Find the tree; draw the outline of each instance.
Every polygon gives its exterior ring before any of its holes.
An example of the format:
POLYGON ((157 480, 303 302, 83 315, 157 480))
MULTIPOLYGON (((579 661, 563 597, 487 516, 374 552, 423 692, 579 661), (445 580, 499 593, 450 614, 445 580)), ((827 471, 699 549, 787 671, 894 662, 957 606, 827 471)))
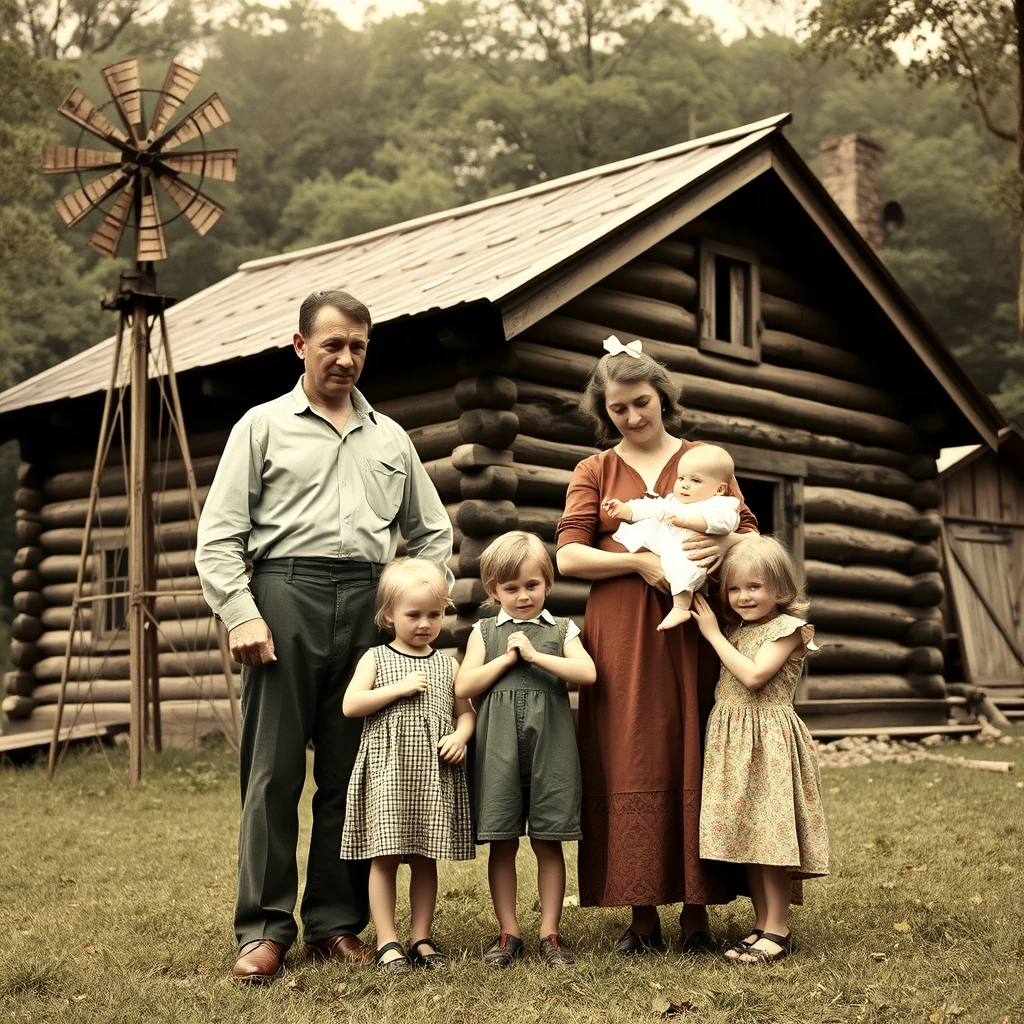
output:
POLYGON ((914 51, 907 65, 907 73, 918 82, 951 81, 965 88, 987 131, 1000 140, 1015 144, 1017 177, 1016 204, 1019 234, 1020 274, 1018 280, 1017 335, 1024 345, 1024 0, 822 0, 807 16, 812 46, 825 55, 850 54, 867 74, 895 63, 894 44, 912 43, 914 51), (1008 84, 1012 82, 1013 100, 1009 96, 1008 84), (1015 115, 1009 113, 1015 102, 1015 115))

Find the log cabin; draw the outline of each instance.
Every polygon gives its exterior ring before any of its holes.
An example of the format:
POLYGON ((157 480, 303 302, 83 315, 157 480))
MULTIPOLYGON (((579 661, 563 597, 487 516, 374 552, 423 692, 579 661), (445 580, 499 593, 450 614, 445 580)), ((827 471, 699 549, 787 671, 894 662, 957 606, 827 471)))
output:
MULTIPOLYGON (((972 443, 993 448, 1002 422, 863 236, 784 137, 781 116, 325 245, 255 260, 168 310, 167 322, 201 495, 212 478, 228 430, 245 409, 289 389, 300 370, 291 345, 300 301, 313 289, 342 287, 368 304, 376 323, 360 390, 409 432, 449 511, 456 531, 454 610, 445 623, 442 644, 457 649, 480 612, 479 554, 494 536, 515 526, 536 532, 551 546, 573 467, 595 451, 593 429, 577 412, 577 396, 610 334, 641 341, 682 387, 690 438, 716 441, 733 453, 742 489, 762 528, 790 545, 804 569, 822 647, 799 690, 799 710, 816 734, 933 732, 946 727, 953 704, 943 674, 943 593, 936 456, 943 446, 972 443)), ((101 408, 110 373, 111 338, 0 395, 0 439, 18 439, 21 451, 12 661, 4 704, 12 730, 51 726, 101 408)), ((127 657, 110 648, 110 621, 81 634, 68 706, 95 721, 126 716, 127 657)), ((191 723, 226 711, 227 679, 213 653, 184 658, 170 644, 159 653, 163 716, 191 723), (201 694, 188 674, 206 673, 201 694)), ((196 582, 183 467, 173 453, 153 482, 162 548, 157 587, 169 591, 196 582)), ((104 525, 117 529, 125 515, 124 477, 115 443, 102 483, 104 525)), ((585 613, 588 584, 559 577, 549 599, 554 611, 579 617, 585 613)), ((177 608, 173 631, 183 641, 209 631, 210 611, 198 598, 177 608)), ((86 579, 98 592, 111 586, 101 534, 86 579)))

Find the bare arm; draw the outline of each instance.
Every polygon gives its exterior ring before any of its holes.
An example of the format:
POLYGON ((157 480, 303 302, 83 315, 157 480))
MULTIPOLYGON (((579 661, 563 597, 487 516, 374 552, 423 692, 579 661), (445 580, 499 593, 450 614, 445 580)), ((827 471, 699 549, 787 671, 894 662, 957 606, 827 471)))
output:
POLYGON ((660 558, 651 552, 608 552, 576 542, 559 547, 556 558, 558 570, 562 575, 592 580, 599 580, 637 573, 650 585, 667 592, 669 588, 662 569, 660 558))
MULTIPOLYGON (((456 721, 454 730, 442 738, 438 744, 439 756, 449 764, 460 764, 465 758, 467 745, 473 734, 475 727, 476 715, 469 700, 456 697, 455 710, 456 721)), ((453 683, 457 680, 461 670, 457 661, 451 658, 453 667, 453 683)))
POLYGON ((455 682, 455 697, 466 699, 478 696, 494 685, 516 661, 518 656, 513 650, 485 663, 486 652, 484 642, 478 631, 474 629, 470 634, 465 655, 455 682))
POLYGON ((343 714, 350 718, 362 718, 374 713, 404 697, 413 696, 425 691, 427 687, 427 674, 421 671, 411 672, 399 682, 375 690, 376 666, 372 652, 366 652, 360 660, 346 690, 343 702, 343 714))
POLYGON ((690 530, 700 533, 707 533, 707 523, 704 517, 698 514, 679 515, 673 514, 669 514, 668 519, 671 524, 676 527, 690 530))

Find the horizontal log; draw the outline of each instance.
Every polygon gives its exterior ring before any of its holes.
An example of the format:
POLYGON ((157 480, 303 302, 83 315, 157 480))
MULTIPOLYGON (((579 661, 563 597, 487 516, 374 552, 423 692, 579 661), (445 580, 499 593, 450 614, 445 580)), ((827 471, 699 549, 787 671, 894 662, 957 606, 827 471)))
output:
MULTIPOLYGON (((76 470, 86 470, 91 474, 95 459, 95 439, 99 424, 97 415, 95 426, 90 426, 81 439, 81 447, 75 447, 70 443, 60 450, 47 452, 46 465, 53 475, 76 470)), ((219 459, 228 439, 229 429, 217 429, 208 431, 188 432, 188 442, 191 456, 194 462, 206 456, 215 456, 219 459)), ((165 438, 160 448, 170 459, 181 459, 181 454, 177 440, 172 431, 170 438, 165 438)), ((121 468, 122 462, 119 440, 114 440, 107 458, 107 468, 121 468)))
POLYGON ((932 540, 940 536, 942 531, 942 515, 936 510, 921 510, 917 521, 907 532, 908 537, 921 540, 932 540))
MULTIPOLYGON (((888 445, 912 454, 920 451, 922 444, 911 427, 891 418, 750 386, 672 372, 671 379, 682 387, 684 403, 688 406, 761 418, 792 426, 818 430, 856 440, 888 445)), ((570 383, 581 387, 596 363, 597 358, 522 340, 517 347, 522 376, 544 382, 570 383)), ((832 388, 819 392, 831 398, 832 388)))
MULTIPOLYGON (((49 501, 60 501, 86 497, 91 493, 92 468, 55 473, 44 482, 44 490, 49 501)), ((187 475, 183 459, 158 461, 152 468, 150 474, 150 483, 153 492, 187 487, 187 475)), ((105 468, 101 473, 99 483, 99 496, 126 495, 126 476, 123 467, 118 465, 105 468)), ((192 460, 197 486, 209 485, 213 480, 220 458, 220 452, 192 460)))
MULTIPOLYGON (((38 574, 45 584, 72 582, 77 579, 80 560, 79 555, 64 554, 47 556, 40 564, 38 574)), ((156 567, 159 577, 195 575, 194 550, 159 552, 156 559, 156 567)), ((93 555, 87 558, 86 578, 92 580, 99 578, 99 556, 93 555)))
POLYGON ((28 718, 31 714, 35 705, 31 697, 16 695, 7 695, 0 704, 0 709, 10 720, 20 720, 28 718))
POLYGON ((10 643, 9 661, 12 665, 20 669, 28 669, 38 662, 41 656, 41 650, 38 642, 26 642, 15 640, 10 643))
POLYGON ((594 424, 579 411, 580 392, 558 387, 551 384, 534 381, 518 380, 519 396, 515 410, 520 422, 520 434, 587 446, 594 444, 594 424))
POLYGON ((765 329, 761 335, 762 358, 780 366, 812 370, 842 380, 869 384, 878 380, 877 367, 856 354, 835 346, 822 343, 785 330, 777 329, 765 329))
POLYGON ((506 376, 494 374, 468 377, 460 381, 455 388, 455 397, 458 408, 465 411, 476 409, 511 410, 516 403, 517 391, 515 381, 506 376))
POLYGON ((546 607, 554 614, 566 616, 582 616, 585 610, 591 585, 589 581, 582 581, 557 578, 547 598, 546 607))
POLYGON ((38 570, 26 570, 13 571, 11 579, 13 587, 17 590, 26 591, 38 591, 42 585, 42 577, 38 570))
POLYGON ((683 307, 691 307, 697 298, 697 284, 695 276, 679 267, 660 262, 643 259, 634 259, 609 275, 601 281, 601 287, 665 302, 683 307))
MULTIPOLYGON (((169 701, 161 707, 162 738, 165 745, 186 746, 194 747, 205 736, 233 730, 230 702, 226 699, 169 701)), ((65 706, 62 721, 65 726, 77 721, 81 725, 128 722, 130 713, 129 704, 120 702, 79 704, 70 703, 65 706)), ((51 729, 56 718, 57 704, 41 704, 33 708, 29 725, 35 729, 51 729)))
MULTIPOLYGON (((195 519, 156 524, 154 532, 157 550, 181 550, 196 547, 197 525, 195 519)), ((39 543, 46 554, 80 554, 84 531, 83 527, 64 527, 45 531, 39 543)), ((98 528, 94 527, 91 532, 92 545, 102 542, 127 545, 127 535, 124 527, 114 527, 98 528)))
POLYGON ((16 508, 14 514, 16 523, 22 521, 29 522, 41 523, 43 519, 39 511, 32 511, 22 508, 16 508))
POLYGON ((463 444, 452 451, 451 462, 453 467, 461 472, 470 472, 491 466, 510 467, 513 460, 512 452, 506 449, 498 449, 476 444, 463 444))
POLYGON ((30 696, 35 685, 35 679, 30 670, 23 669, 4 673, 3 686, 5 694, 20 696, 30 696))
MULTIPOLYGON (((189 619, 210 617, 211 610, 201 595, 183 595, 175 597, 169 595, 156 598, 154 602, 154 613, 161 622, 178 618, 189 619)), ((41 615, 42 624, 48 629, 57 630, 70 630, 72 611, 70 604, 47 608, 41 615)), ((91 625, 93 605, 84 604, 81 613, 81 626, 87 630, 91 625)))
POLYGON ((26 614, 36 616, 41 616, 46 608, 46 602, 42 593, 38 591, 19 591, 14 594, 12 601, 14 611, 18 614, 26 614))
POLYGON ((460 490, 461 474, 453 464, 452 458, 449 456, 423 462, 424 468, 435 487, 442 501, 446 502, 458 499, 461 494, 460 490))
POLYGON ((516 529, 518 520, 515 503, 507 500, 494 500, 473 499, 462 502, 458 505, 453 518, 466 537, 489 537, 516 529))
MULTIPOLYGON (((229 694, 224 675, 198 677, 168 677, 160 679, 159 690, 161 703, 172 701, 228 698, 229 694)), ((70 680, 66 690, 66 700, 75 704, 91 702, 102 703, 127 703, 130 699, 130 681, 118 679, 99 679, 91 681, 70 680)), ((40 685, 33 690, 32 696, 37 705, 55 703, 59 700, 60 682, 40 685)), ((232 675, 233 690, 238 694, 240 677, 232 675)))
POLYGON ((482 582, 479 578, 465 577, 456 580, 451 593, 452 603, 459 609, 467 607, 477 608, 489 598, 482 582))
POLYGON ((16 640, 27 642, 34 642, 41 636, 44 630, 43 624, 39 617, 32 616, 25 614, 18 614, 11 623, 11 636, 16 640))
MULTIPOLYGON (((663 331, 650 331, 638 322, 628 332, 640 336, 645 351, 673 371, 702 379, 733 383, 815 400, 826 396, 837 405, 898 418, 904 413, 904 405, 897 397, 881 389, 815 369, 776 366, 768 362, 755 364, 726 359, 702 351, 663 331)), ((656 312, 672 305, 592 288, 562 309, 566 312, 544 318, 524 332, 524 340, 597 357, 603 354, 601 343, 618 324, 609 324, 606 308, 622 308, 621 321, 639 319, 642 310, 650 306, 656 312), (595 296, 593 303, 584 297, 595 296)), ((877 380, 877 372, 867 379, 877 380)))
POLYGON ((458 432, 461 443, 478 444, 494 448, 504 449, 509 447, 519 431, 519 420, 514 412, 507 410, 473 409, 462 413, 458 421, 458 432))
POLYGON ((889 674, 851 674, 847 675, 811 675, 807 681, 807 700, 840 700, 914 698, 941 698, 945 696, 945 687, 942 677, 937 675, 909 676, 889 674))
POLYGON ((564 510, 560 507, 518 505, 518 516, 519 528, 528 532, 535 533, 545 541, 554 541, 556 528, 564 510))
POLYGON ((407 431, 433 424, 457 420, 461 410, 456 401, 454 388, 449 387, 408 396, 373 402, 374 409, 393 419, 407 431))
POLYGON ((937 549, 933 546, 920 543, 881 531, 834 523, 806 523, 804 529, 805 557, 836 564, 861 564, 894 566, 910 573, 928 572, 939 568, 940 561, 937 549))
POLYGON ((668 238, 656 244, 644 252, 644 260, 660 262, 670 266, 685 270, 695 271, 697 266, 697 250, 695 244, 675 238, 668 238))
MULTIPOLYGON (((55 606, 70 605, 75 595, 76 585, 74 581, 48 584, 41 589, 42 596, 48 605, 55 606)), ((155 587, 157 591, 175 592, 196 590, 202 588, 198 575, 190 574, 189 575, 157 578, 155 587)), ((90 596, 99 590, 98 585, 87 579, 82 585, 82 596, 90 596)))
POLYGON ((762 289, 761 300, 761 315, 767 328, 790 332, 804 337, 833 345, 842 349, 846 344, 848 333, 844 326, 834 316, 793 300, 776 296, 762 289))
POLYGON ((942 672, 943 660, 941 650, 925 647, 909 648, 893 640, 874 637, 861 637, 820 632, 815 639, 822 649, 810 659, 809 668, 811 676, 841 672, 897 673, 933 674, 942 672))
POLYGON ((941 575, 935 571, 910 576, 891 568, 856 564, 845 566, 809 559, 803 565, 810 594, 832 594, 853 597, 864 597, 907 604, 917 607, 931 607, 939 604, 945 595, 941 575))
MULTIPOLYGON (((902 642, 908 646, 915 647, 933 647, 942 649, 944 645, 946 632, 944 622, 940 614, 935 618, 921 618, 910 626, 902 638, 902 642)), ((938 609, 931 609, 938 613, 938 609)))
POLYGON ((929 509, 937 507, 941 500, 939 490, 933 481, 916 481, 906 473, 890 466, 849 463, 834 459, 808 456, 806 484, 864 490, 905 501, 919 509, 929 509))
POLYGON ((804 487, 804 513, 806 522, 837 522, 895 533, 903 534, 918 526, 922 516, 921 512, 908 503, 895 499, 861 492, 846 488, 825 487, 810 485, 804 487))
POLYGON ((422 462, 449 458, 453 449, 462 442, 459 434, 458 421, 447 421, 416 428, 408 429, 407 432, 422 462))
POLYGON ((43 530, 42 524, 26 520, 15 520, 15 534, 18 544, 28 546, 37 545, 43 530))
MULTIPOLYGON (((891 638, 906 643, 906 635, 913 625, 924 624, 934 627, 932 631, 924 630, 924 635, 932 637, 935 646, 941 645, 943 632, 941 619, 931 620, 931 614, 939 614, 937 609, 921 609, 888 602, 818 595, 812 597, 808 618, 817 628, 831 632, 865 634, 891 638)), ((934 645, 915 643, 907 646, 930 646, 934 645)))
POLYGON ((41 489, 45 475, 37 464, 25 462, 20 462, 16 470, 16 478, 18 483, 23 486, 36 489, 41 489))
MULTIPOLYGON (((89 503, 89 498, 80 498, 48 503, 41 511, 42 520, 47 529, 70 527, 84 527, 89 503)), ((176 520, 187 520, 192 514, 191 498, 188 487, 154 492, 152 499, 152 505, 155 522, 165 522, 176 520)), ((128 516, 128 499, 123 494, 98 499, 94 521, 97 525, 101 524, 105 527, 125 526, 128 516)), ((200 487, 199 492, 200 504, 204 503, 209 487, 200 487)))
POLYGON ((510 499, 515 496, 517 488, 517 476, 512 466, 487 466, 475 471, 462 473, 460 480, 460 494, 465 499, 510 499))
MULTIPOLYGON (((209 649, 190 654, 182 651, 177 654, 173 652, 158 654, 158 670, 161 678, 168 676, 210 675, 222 673, 223 665, 219 650, 209 649)), ((130 673, 128 653, 82 656, 73 657, 69 665, 69 678, 87 680, 95 678, 128 679, 130 673)), ((38 683, 60 681, 64 661, 64 651, 58 656, 51 656, 41 660, 32 667, 32 673, 38 683)), ((241 667, 232 661, 232 671, 240 673, 241 667)))
POLYGON ((590 446, 571 444, 520 434, 513 443, 512 451, 517 462, 547 467, 574 470, 581 461, 599 452, 598 448, 590 446))
POLYGON ((517 502, 555 507, 564 507, 566 491, 572 476, 571 470, 515 463, 513 467, 518 479, 518 484, 516 494, 517 502))
MULTIPOLYGON (((193 619, 170 619, 162 621, 157 637, 158 651, 169 652, 174 649, 183 654, 196 649, 214 649, 217 644, 216 621, 211 617, 193 619)), ((69 630, 50 630, 42 634, 36 644, 41 658, 63 655, 67 650, 69 630)), ((110 641, 102 639, 94 639, 89 630, 75 631, 71 648, 73 655, 81 654, 86 655, 101 654, 109 649, 110 641)))
POLYGON ((44 556, 45 553, 41 547, 37 546, 26 546, 18 549, 15 553, 13 560, 13 568, 16 570, 29 570, 36 569, 44 556))
POLYGON ((30 511, 35 512, 39 511, 46 502, 46 496, 44 492, 38 489, 25 487, 18 487, 14 493, 14 502, 17 507, 30 511))

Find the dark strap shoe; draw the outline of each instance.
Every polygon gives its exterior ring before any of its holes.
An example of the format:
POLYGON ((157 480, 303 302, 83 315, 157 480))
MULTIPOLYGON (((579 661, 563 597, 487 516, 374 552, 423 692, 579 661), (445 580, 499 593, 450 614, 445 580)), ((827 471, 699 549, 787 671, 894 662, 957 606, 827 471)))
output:
POLYGON ((275 979, 284 969, 284 959, 287 948, 284 944, 268 939, 253 940, 243 945, 232 969, 232 977, 235 981, 258 984, 267 983, 275 979))
POLYGON ((660 921, 656 920, 655 926, 650 935, 642 935, 630 929, 626 930, 615 945, 614 952, 622 956, 640 955, 652 952, 661 952, 665 950, 660 921))
POLYGON ((371 963, 374 958, 373 951, 363 943, 357 936, 349 934, 340 934, 316 943, 305 943, 304 948, 307 955, 314 960, 334 959, 345 963, 357 965, 365 965, 371 963))
POLYGON ((498 937, 484 953, 483 962, 489 966, 501 968, 510 967, 516 959, 522 957, 525 948, 521 939, 508 933, 501 933, 498 937))
POLYGON ((540 950, 543 961, 547 967, 552 968, 568 967, 574 965, 576 961, 571 949, 561 943, 559 937, 556 933, 552 934, 542 939, 540 945, 540 950))
POLYGON ((374 959, 375 968, 382 972, 397 974, 405 974, 411 972, 413 968, 411 961, 399 942, 390 942, 377 949, 374 959), (384 953, 393 950, 397 951, 399 955, 392 959, 386 961, 382 959, 384 953))
POLYGON ((451 965, 449 957, 439 949, 437 945, 431 938, 427 937, 412 943, 409 949, 409 958, 414 965, 430 969, 446 968, 451 965), (432 948, 434 952, 421 953, 418 948, 425 945, 432 948))

